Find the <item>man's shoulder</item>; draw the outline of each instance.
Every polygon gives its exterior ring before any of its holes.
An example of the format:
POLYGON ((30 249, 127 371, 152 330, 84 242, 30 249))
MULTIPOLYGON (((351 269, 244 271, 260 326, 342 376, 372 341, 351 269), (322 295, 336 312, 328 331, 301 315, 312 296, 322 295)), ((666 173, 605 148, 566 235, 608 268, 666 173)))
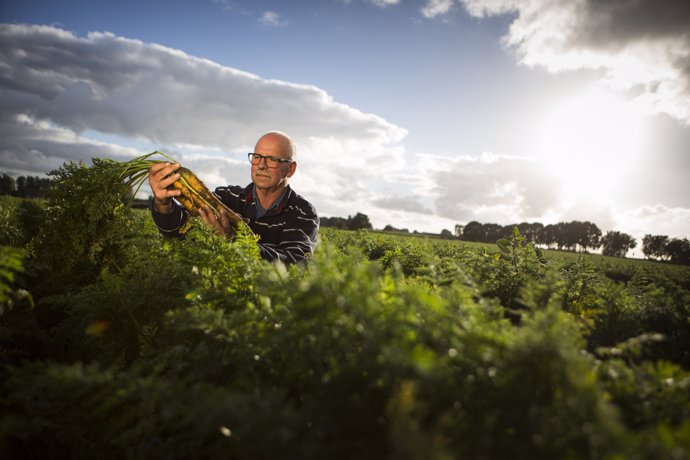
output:
POLYGON ((290 189, 288 198, 287 203, 287 208, 292 208, 292 210, 298 211, 302 214, 308 214, 306 215, 316 216, 318 215, 315 207, 310 202, 300 195, 296 193, 293 189, 290 189))

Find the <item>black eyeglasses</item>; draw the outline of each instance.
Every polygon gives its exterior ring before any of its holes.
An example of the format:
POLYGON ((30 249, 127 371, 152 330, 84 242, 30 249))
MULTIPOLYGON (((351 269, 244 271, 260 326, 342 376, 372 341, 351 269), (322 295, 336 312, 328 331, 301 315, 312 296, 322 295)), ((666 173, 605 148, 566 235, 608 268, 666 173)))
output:
POLYGON ((283 159, 270 156, 267 156, 256 153, 248 153, 248 159, 252 165, 258 165, 262 159, 265 159, 266 163, 269 168, 276 168, 282 163, 292 163, 294 160, 287 159, 283 159))

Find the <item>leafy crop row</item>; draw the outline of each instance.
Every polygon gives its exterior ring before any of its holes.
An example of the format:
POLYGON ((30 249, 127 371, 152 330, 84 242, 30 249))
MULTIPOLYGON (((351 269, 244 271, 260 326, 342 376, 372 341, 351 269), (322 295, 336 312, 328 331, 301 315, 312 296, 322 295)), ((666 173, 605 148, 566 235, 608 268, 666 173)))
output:
POLYGON ((324 230, 316 254, 306 265, 287 268, 260 260, 253 239, 240 237, 231 243, 196 225, 184 241, 160 238, 145 211, 133 211, 119 202, 120 185, 111 179, 111 163, 98 160, 92 168, 72 163, 59 170, 50 201, 37 213, 44 225, 33 231, 19 216, 17 203, 0 207, 9 216, 0 236, 12 257, 0 261, 12 277, 3 278, 4 308, 0 321, 1 388, 0 453, 3 458, 221 458, 249 459, 370 458, 430 459, 561 458, 686 458, 690 452, 690 323, 690 270, 653 264, 614 264, 592 255, 563 260, 534 250, 517 232, 491 249, 450 241, 403 238, 363 232, 324 230))

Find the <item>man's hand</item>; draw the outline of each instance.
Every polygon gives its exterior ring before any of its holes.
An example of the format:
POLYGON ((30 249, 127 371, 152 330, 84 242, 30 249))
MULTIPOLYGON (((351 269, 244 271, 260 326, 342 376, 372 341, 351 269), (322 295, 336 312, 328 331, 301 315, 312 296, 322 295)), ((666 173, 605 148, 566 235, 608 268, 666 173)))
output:
POLYGON ((214 211, 207 207, 198 209, 199 216, 203 222, 212 227, 218 236, 226 236, 232 234, 232 225, 226 211, 221 209, 219 217, 214 211))
POLYGON ((182 166, 178 163, 173 164, 165 162, 166 163, 155 163, 149 167, 149 174, 148 178, 150 187, 154 196, 154 207, 159 213, 168 214, 172 212, 172 198, 181 194, 181 191, 166 188, 180 178, 180 174, 175 172, 182 166))

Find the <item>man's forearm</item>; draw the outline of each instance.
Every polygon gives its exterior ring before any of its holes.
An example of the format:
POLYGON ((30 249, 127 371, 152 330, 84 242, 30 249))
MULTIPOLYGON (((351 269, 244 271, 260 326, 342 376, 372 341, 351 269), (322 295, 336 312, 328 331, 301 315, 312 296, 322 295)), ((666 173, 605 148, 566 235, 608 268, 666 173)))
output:
POLYGON ((153 200, 153 204, 154 210, 160 214, 170 214, 173 212, 173 208, 174 204, 172 199, 168 199, 164 201, 154 197, 153 200))
POLYGON ((170 208, 167 213, 163 212, 158 208, 158 204, 154 198, 151 203, 151 211, 154 222, 162 235, 170 237, 181 237, 179 230, 189 217, 188 213, 180 206, 176 204, 171 200, 169 204, 170 208))

